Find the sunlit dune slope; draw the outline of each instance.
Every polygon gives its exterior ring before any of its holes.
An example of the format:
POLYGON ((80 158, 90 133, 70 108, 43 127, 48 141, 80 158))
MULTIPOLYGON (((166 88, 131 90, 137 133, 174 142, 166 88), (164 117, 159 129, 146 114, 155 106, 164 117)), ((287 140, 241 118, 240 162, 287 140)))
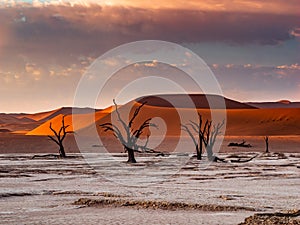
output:
MULTIPOLYGON (((241 136, 250 135, 300 135, 300 109, 246 109, 229 109, 225 110, 215 109, 214 112, 218 117, 222 112, 226 112, 227 124, 225 135, 241 136)), ((155 106, 146 104, 142 109, 134 122, 133 127, 136 128, 144 121, 149 118, 154 118, 152 121, 158 125, 158 129, 145 130, 144 135, 150 134, 157 135, 177 136, 185 133, 181 131, 181 124, 185 124, 190 123, 190 120, 197 120, 197 111, 201 114, 204 120, 211 119, 211 109, 198 109, 174 108, 165 106, 155 106)), ((100 135, 111 135, 111 133, 103 131, 99 125, 105 123, 113 121, 114 124, 120 127, 121 125, 113 108, 109 108, 98 112, 94 115, 88 114, 74 115, 78 123, 75 130, 80 135, 86 136, 93 135, 95 124, 100 135)), ((61 125, 61 120, 62 114, 46 122, 27 134, 29 135, 46 135, 51 134, 48 123, 52 122, 54 129, 59 129, 61 125)), ((141 104, 133 101, 119 107, 119 112, 124 120, 130 118, 136 107, 141 104)), ((73 131, 72 120, 72 116, 68 115, 65 119, 65 123, 71 125, 69 129, 73 131)))
MULTIPOLYGON (((93 124, 101 118, 106 115, 109 114, 109 110, 99 111, 95 113, 89 114, 84 114, 66 115, 64 121, 65 121, 65 125, 70 125, 67 129, 67 131, 74 131, 73 120, 73 119, 77 121, 76 124, 76 129, 74 130, 78 130, 88 126, 91 124, 93 124)), ((62 117, 65 115, 60 114, 44 123, 38 127, 31 131, 26 134, 27 135, 53 135, 53 134, 49 127, 51 122, 52 123, 52 127, 57 131, 59 130, 62 125, 62 117)))

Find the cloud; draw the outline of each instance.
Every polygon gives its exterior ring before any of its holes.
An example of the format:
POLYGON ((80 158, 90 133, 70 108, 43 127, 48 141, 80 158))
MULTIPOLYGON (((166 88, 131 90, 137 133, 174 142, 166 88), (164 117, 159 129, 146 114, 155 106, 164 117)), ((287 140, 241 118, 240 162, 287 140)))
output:
POLYGON ((276 67, 277 69, 286 70, 300 70, 300 65, 297 63, 289 65, 281 65, 276 67))
POLYGON ((205 0, 207 1, 191 0, 187 1, 182 4, 182 0, 154 0, 150 1, 146 0, 101 0, 103 1, 95 0, 27 0, 2 0, 0 3, 0 7, 43 7, 51 5, 54 6, 60 6, 79 7, 77 6, 86 7, 92 7, 96 5, 109 6, 116 6, 131 7, 149 9, 178 9, 178 8, 191 10, 214 11, 246 12, 259 13, 266 13, 289 14, 298 14, 300 9, 298 0, 291 0, 287 1, 283 0, 263 0, 265 1, 257 0, 241 0, 237 1, 227 0, 205 0))
POLYGON ((144 63, 144 66, 149 67, 156 67, 158 62, 157 60, 153 60, 152 62, 144 63))
POLYGON ((294 37, 299 38, 300 36, 300 28, 298 27, 296 28, 295 28, 290 31, 290 35, 294 37))
MULTIPOLYGON (((238 1, 237 5, 228 0, 221 1, 222 5, 216 6, 219 1, 210 0, 206 2, 193 0, 186 3, 186 7, 181 8, 178 0, 142 2, 121 0, 110 6, 100 5, 87 6, 80 4, 45 4, 7 7, 0 7, 0 74, 0 91, 2 96, 19 95, 31 99, 37 98, 45 100, 53 97, 63 102, 64 97, 71 99, 78 81, 85 70, 99 55, 121 44, 133 41, 148 39, 157 39, 179 43, 191 49, 197 45, 204 44, 199 47, 199 56, 203 45, 208 45, 206 52, 212 52, 209 63, 215 63, 212 67, 220 81, 227 91, 241 86, 245 93, 261 94, 260 89, 271 90, 275 89, 284 91, 295 90, 295 85, 299 84, 299 66, 295 51, 299 42, 300 15, 295 12, 297 7, 292 8, 290 2, 285 4, 280 0, 274 0, 274 7, 270 1, 238 1), (264 64, 277 64, 277 66, 258 66, 254 64, 265 58, 264 64), (286 44, 293 41, 293 46, 288 45, 284 48, 279 47, 286 44), (248 49, 255 49, 246 59, 248 49), (216 44, 223 45, 213 50, 212 46, 216 44), (151 3, 158 7, 146 7, 151 3), (229 59, 221 61, 220 56, 229 59), (265 52, 260 52, 257 48, 262 48, 265 52), (250 58, 254 60, 244 64, 250 58), (275 63, 271 60, 275 58, 278 59, 275 63), (225 45, 230 47, 223 50, 225 45), (237 58, 242 60, 237 63, 237 58), (225 63, 220 66, 220 61, 225 63)), ((137 68, 139 74, 154 73, 157 68, 158 63, 154 61, 145 63, 137 68)), ((162 66, 158 66, 164 74, 175 75, 176 71, 171 73, 162 66)), ((123 59, 111 59, 106 62, 112 65, 123 59)), ((120 80, 126 82, 125 76, 120 76, 120 80)), ((128 76, 133 76, 128 68, 128 76)), ((12 99, 6 99, 8 105, 12 99)), ((184 76, 181 83, 186 83, 184 76)), ((25 102, 20 98, 19 103, 25 102)))
POLYGON ((297 86, 299 83, 299 65, 295 64, 274 66, 254 65, 247 64, 241 65, 233 64, 229 67, 226 65, 215 65, 211 67, 223 89, 224 95, 236 99, 252 100, 256 101, 261 100, 265 100, 266 96, 272 96, 272 99, 281 99, 283 95, 288 96, 293 96, 294 100, 297 100, 297 96, 299 96, 299 87, 297 86))
POLYGON ((109 49, 117 45, 131 41, 147 39, 158 39, 180 43, 187 42, 193 43, 218 41, 239 44, 256 43, 274 45, 293 38, 296 36, 296 28, 300 26, 300 16, 296 15, 284 15, 256 13, 227 12, 217 11, 204 11, 173 9, 149 9, 126 7, 100 7, 102 6, 88 7, 78 6, 70 7, 57 5, 53 5, 37 9, 33 7, 23 8, 10 8, 0 9, 0 21, 8 26, 8 29, 14 34, 12 38, 11 46, 22 48, 25 42, 27 47, 34 46, 40 50, 52 53, 59 50, 63 47, 65 52, 94 51, 95 47, 105 49, 109 49), (14 21, 20 20, 19 10, 22 10, 21 18, 27 18, 22 23, 14 21))

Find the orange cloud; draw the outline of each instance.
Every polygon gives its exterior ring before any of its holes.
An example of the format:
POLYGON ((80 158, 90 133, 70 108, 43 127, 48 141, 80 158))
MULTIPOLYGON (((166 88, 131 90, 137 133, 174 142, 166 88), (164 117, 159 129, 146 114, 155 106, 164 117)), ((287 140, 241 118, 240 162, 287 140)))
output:
POLYGON ((289 65, 281 65, 276 67, 277 69, 286 70, 300 70, 300 65, 297 63, 289 65))
POLYGON ((291 0, 287 1, 283 0, 263 0, 265 1, 257 0, 207 0, 203 1, 195 0, 184 1, 180 0, 154 0, 150 1, 146 0, 52 0, 44 2, 36 1, 30 4, 15 0, 3 0, 0 4, 0 6, 10 6, 14 7, 19 6, 25 6, 29 7, 31 6, 40 7, 52 5, 61 5, 74 7, 79 6, 90 7, 94 7, 95 5, 108 6, 112 6, 131 7, 147 9, 186 9, 191 10, 214 11, 246 12, 259 13, 291 14, 295 15, 299 13, 300 9, 299 0, 291 0))

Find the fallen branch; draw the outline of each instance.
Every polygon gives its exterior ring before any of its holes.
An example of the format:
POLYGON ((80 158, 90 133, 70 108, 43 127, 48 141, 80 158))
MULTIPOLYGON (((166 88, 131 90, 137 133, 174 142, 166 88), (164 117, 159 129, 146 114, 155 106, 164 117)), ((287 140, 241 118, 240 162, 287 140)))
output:
POLYGON ((72 158, 82 158, 82 156, 80 155, 68 156, 70 155, 63 157, 59 156, 61 155, 55 154, 46 154, 44 155, 34 155, 30 158, 32 159, 39 158, 52 158, 50 159, 54 158, 59 159, 65 158, 63 159, 72 158))
POLYGON ((237 160, 230 160, 231 163, 243 163, 248 162, 252 160, 258 156, 258 154, 256 154, 256 155, 248 159, 242 160, 242 158, 238 158, 237 160))
POLYGON ((293 212, 289 212, 283 213, 283 212, 267 213, 258 213, 255 215, 264 216, 270 216, 285 217, 296 217, 300 216, 300 210, 297 210, 293 212))
POLYGON ((39 158, 51 158, 49 157, 55 158, 59 158, 61 157, 57 154, 47 154, 45 155, 34 155, 30 158, 32 159, 39 158))
POLYGON ((228 147, 242 147, 249 148, 253 146, 250 144, 246 144, 246 141, 243 140, 241 143, 233 142, 230 143, 229 142, 228 147))

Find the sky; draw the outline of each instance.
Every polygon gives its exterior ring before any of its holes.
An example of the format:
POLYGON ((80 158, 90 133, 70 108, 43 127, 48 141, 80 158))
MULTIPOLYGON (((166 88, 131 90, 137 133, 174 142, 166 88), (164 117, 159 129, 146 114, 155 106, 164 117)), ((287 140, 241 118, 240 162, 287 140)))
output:
MULTIPOLYGON (((226 97, 244 102, 253 101, 275 101, 286 99, 293 101, 300 101, 300 4, 298 0, 195 0, 185 1, 177 0, 153 1, 139 0, 112 0, 106 1, 82 0, 0 0, 0 112, 37 112, 65 106, 72 106, 78 83, 93 61, 106 52, 120 45, 135 41, 146 40, 161 40, 177 43, 199 55, 208 65, 214 73, 226 97)), ((141 73, 148 68, 147 63, 137 71, 123 72, 122 82, 136 73, 141 73)), ((105 107, 100 104, 95 107, 105 107)))

